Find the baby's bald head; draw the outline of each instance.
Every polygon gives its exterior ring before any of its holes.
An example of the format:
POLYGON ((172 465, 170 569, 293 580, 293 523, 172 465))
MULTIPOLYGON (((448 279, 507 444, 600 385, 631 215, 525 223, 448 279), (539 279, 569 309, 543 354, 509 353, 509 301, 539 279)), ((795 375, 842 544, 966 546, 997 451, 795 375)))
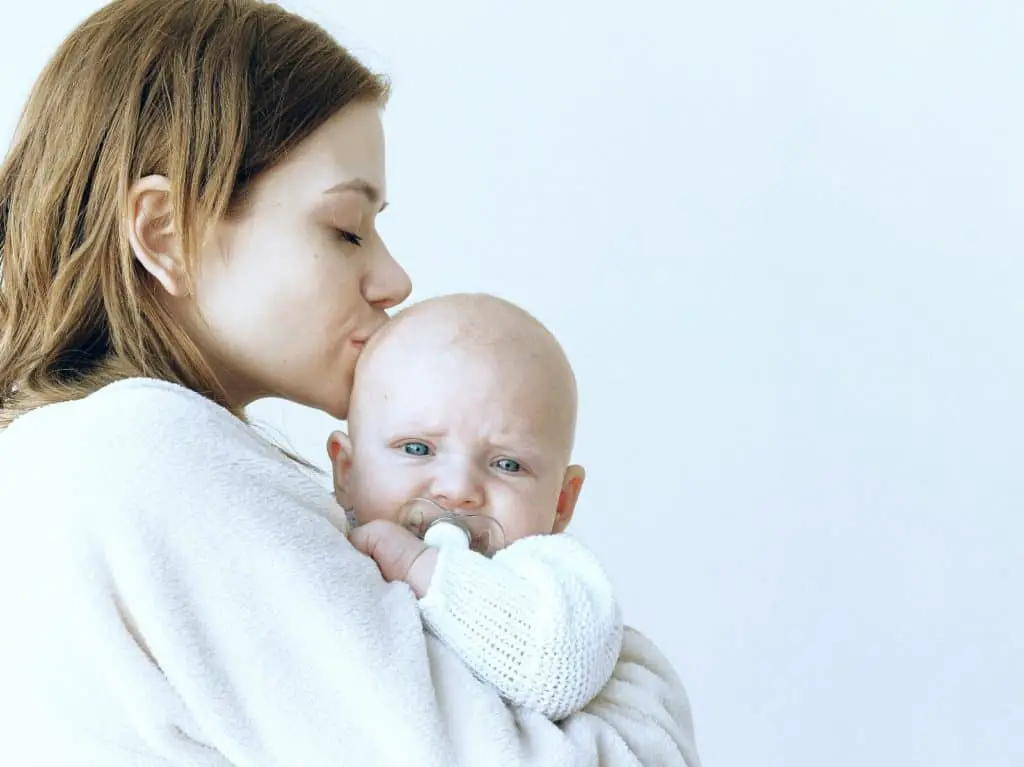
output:
MULTIPOLYGON (((373 337, 360 357, 350 418, 358 421, 360 408, 373 393, 387 387, 388 379, 400 371, 423 371, 426 366, 441 366, 469 358, 489 367, 502 382, 512 407, 522 407, 533 415, 563 443, 567 461, 573 445, 577 408, 577 390, 575 376, 563 349, 551 332, 527 311, 503 299, 487 294, 452 294, 422 301, 400 312, 373 337)), ((461 385, 456 367, 451 369, 451 387, 461 385)))
POLYGON ((573 446, 577 404, 576 382, 565 354, 553 335, 529 313, 508 302, 489 295, 459 294, 426 300, 401 312, 374 336, 360 356, 349 413, 349 435, 339 434, 335 480, 339 501, 355 510, 357 520, 392 519, 409 500, 426 497, 449 509, 489 516, 501 524, 508 542, 530 535, 563 531, 571 518, 584 478, 583 468, 569 463, 573 446))

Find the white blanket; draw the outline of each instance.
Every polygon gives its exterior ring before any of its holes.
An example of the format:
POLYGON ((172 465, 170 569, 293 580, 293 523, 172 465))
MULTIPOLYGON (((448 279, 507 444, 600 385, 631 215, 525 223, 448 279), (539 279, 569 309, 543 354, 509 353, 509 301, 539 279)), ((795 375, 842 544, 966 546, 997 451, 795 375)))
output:
POLYGON ((334 766, 663 765, 698 766, 686 696, 669 664, 643 636, 628 630, 613 679, 590 707, 556 725, 535 712, 511 709, 439 642, 424 633, 414 594, 403 584, 386 584, 373 562, 357 553, 335 526, 344 524, 330 495, 243 423, 193 392, 158 381, 128 380, 80 401, 53 406, 25 415, 0 437, 0 765, 334 766))

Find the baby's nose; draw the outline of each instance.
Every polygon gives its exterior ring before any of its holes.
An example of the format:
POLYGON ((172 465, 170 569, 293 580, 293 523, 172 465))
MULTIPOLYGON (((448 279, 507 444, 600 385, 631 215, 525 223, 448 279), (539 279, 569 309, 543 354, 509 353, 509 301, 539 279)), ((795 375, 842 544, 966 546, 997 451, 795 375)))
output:
POLYGON ((469 467, 452 467, 435 478, 432 490, 432 499, 447 509, 455 511, 473 511, 481 508, 484 501, 484 494, 482 484, 469 467))

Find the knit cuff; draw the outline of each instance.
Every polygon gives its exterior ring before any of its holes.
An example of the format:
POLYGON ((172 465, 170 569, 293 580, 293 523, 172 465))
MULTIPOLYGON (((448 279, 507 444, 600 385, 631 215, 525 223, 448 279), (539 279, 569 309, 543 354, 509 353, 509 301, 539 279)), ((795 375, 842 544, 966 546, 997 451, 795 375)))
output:
POLYGON ((438 553, 437 563, 429 589, 419 603, 424 620, 431 630, 456 651, 476 674, 511 695, 522 679, 533 676, 533 669, 524 667, 531 662, 528 651, 530 644, 537 640, 534 616, 538 610, 532 585, 516 572, 470 550, 441 548, 438 553))

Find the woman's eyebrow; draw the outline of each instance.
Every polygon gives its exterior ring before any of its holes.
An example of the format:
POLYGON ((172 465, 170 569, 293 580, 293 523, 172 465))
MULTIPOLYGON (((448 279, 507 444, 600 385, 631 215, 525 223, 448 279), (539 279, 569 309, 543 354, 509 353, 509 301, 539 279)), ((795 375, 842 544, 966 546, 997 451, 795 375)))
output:
POLYGON ((380 213, 388 206, 387 202, 382 200, 383 196, 379 187, 372 183, 362 178, 355 178, 340 183, 324 191, 324 195, 328 195, 353 191, 362 194, 373 205, 378 207, 380 213))

